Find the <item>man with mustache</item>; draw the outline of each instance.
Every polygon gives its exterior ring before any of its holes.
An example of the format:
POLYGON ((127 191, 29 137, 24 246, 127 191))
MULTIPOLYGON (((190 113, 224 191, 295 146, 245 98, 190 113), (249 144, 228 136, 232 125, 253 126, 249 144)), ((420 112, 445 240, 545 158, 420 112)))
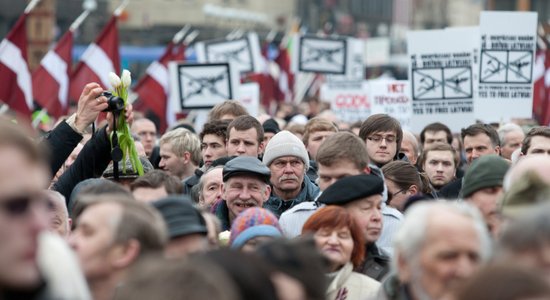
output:
POLYGON ((270 170, 260 161, 257 158, 249 156, 239 156, 226 163, 223 169, 223 192, 222 199, 215 203, 212 207, 212 212, 220 219, 222 227, 222 231, 229 230, 234 219, 243 211, 251 207, 262 207, 265 201, 268 199, 271 192, 271 187, 269 186, 270 170))
POLYGON ((266 148, 263 158, 264 164, 269 167, 271 173, 271 177, 270 181, 273 188, 270 199, 265 203, 264 207, 272 212, 278 217, 288 209, 297 204, 308 201, 314 201, 321 190, 305 175, 309 166, 309 156, 304 144, 300 139, 290 132, 285 130, 278 133, 270 140, 266 148))

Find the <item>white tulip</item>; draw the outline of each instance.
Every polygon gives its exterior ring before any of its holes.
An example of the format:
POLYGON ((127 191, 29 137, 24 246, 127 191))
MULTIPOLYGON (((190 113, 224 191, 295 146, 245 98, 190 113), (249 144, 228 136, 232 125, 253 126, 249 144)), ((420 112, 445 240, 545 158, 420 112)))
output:
POLYGON ((115 73, 111 72, 109 74, 109 80, 113 89, 115 89, 119 86, 121 85, 121 79, 115 73))
POLYGON ((121 76, 121 79, 124 87, 129 87, 131 84, 131 72, 125 69, 124 69, 121 76))

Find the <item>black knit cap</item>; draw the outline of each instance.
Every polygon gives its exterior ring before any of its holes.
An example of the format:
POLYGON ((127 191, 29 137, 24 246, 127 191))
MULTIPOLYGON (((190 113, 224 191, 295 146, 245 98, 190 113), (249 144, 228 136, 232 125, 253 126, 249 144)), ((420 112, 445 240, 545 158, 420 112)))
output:
POLYGON ((365 198, 374 195, 382 195, 384 188, 384 181, 379 177, 372 174, 362 174, 360 175, 350 176, 340 179, 327 188, 318 199, 318 202, 328 205, 344 205, 353 201, 365 198))

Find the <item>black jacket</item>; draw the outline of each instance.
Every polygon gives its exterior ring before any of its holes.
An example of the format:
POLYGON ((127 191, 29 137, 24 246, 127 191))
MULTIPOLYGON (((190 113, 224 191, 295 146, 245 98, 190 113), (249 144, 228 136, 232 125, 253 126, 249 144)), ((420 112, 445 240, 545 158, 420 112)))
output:
POLYGON ((365 253, 365 260, 362 265, 358 267, 356 271, 360 273, 364 274, 378 281, 382 281, 385 275, 389 273, 390 269, 390 260, 389 256, 385 255, 382 251, 378 249, 375 243, 373 243, 369 245, 368 244, 365 253))
POLYGON ((84 180, 90 178, 100 177, 110 162, 111 160, 111 148, 110 141, 106 132, 106 127, 103 127, 86 143, 73 164, 63 173, 55 184, 54 184, 52 189, 58 191, 64 196, 67 202, 75 185, 84 180))
POLYGON ((463 180, 463 178, 457 178, 441 188, 438 192, 438 197, 442 199, 450 200, 454 200, 459 198, 462 197, 461 192, 463 180))
POLYGON ((80 134, 75 131, 64 121, 45 135, 42 142, 50 151, 50 162, 51 174, 53 177, 78 144, 83 138, 80 134))

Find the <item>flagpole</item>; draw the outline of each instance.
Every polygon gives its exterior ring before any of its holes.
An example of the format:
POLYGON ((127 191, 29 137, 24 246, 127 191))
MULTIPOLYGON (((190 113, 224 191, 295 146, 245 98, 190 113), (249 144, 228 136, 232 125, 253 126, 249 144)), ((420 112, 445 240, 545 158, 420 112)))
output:
POLYGON ((175 34, 172 40, 173 44, 177 44, 181 42, 185 36, 189 31, 191 28, 191 26, 189 25, 185 25, 182 29, 175 34))
POLYGON ((125 7, 129 4, 130 0, 123 0, 123 1, 120 5, 120 6, 116 8, 113 14, 118 17, 124 11, 125 7))
POLYGON ((186 36, 183 42, 185 44, 183 45, 188 45, 192 43, 196 38, 199 35, 200 31, 198 30, 194 30, 186 36))
POLYGON ((31 12, 34 8, 41 0, 32 0, 27 6, 25 9, 24 13, 27 14, 31 12))
POLYGON ((82 23, 89 15, 90 14, 90 10, 84 10, 73 22, 70 26, 69 29, 72 33, 73 32, 78 29, 78 28, 82 23))

